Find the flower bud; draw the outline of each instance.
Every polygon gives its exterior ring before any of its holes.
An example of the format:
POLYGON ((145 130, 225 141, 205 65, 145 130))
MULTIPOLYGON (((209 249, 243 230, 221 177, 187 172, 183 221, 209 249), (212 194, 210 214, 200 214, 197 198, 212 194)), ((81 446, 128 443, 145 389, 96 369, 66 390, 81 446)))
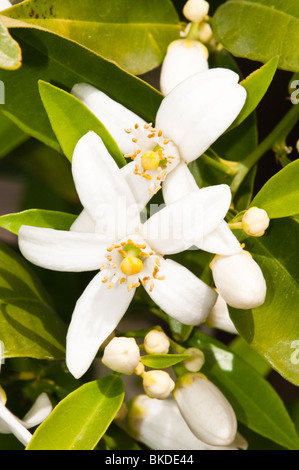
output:
POLYGON ((260 268, 248 252, 244 251, 242 253, 229 256, 216 256, 212 262, 211 266, 214 282, 219 293, 227 304, 235 308, 246 309, 255 308, 263 304, 266 296, 266 283, 260 268))
POLYGON ((204 17, 208 14, 209 10, 209 4, 207 1, 203 0, 188 0, 183 9, 183 13, 184 15, 189 21, 197 23, 203 20, 204 17))
POLYGON ((265 231, 269 226, 270 220, 266 211, 262 209, 256 207, 252 207, 246 211, 242 219, 242 227, 245 232, 249 235, 257 237, 264 235, 265 231))
POLYGON ((126 419, 126 428, 131 435, 151 449, 156 450, 235 450, 239 447, 246 449, 247 443, 242 436, 237 435, 236 446, 234 442, 231 446, 225 447, 217 447, 211 446, 201 441, 195 436, 187 425, 179 410, 175 400, 171 397, 164 400, 151 399, 146 395, 139 395, 130 402, 128 408, 128 413, 126 419))
POLYGON ((206 321, 207 324, 211 326, 227 332, 233 334, 239 334, 233 323, 230 317, 227 305, 224 299, 219 295, 218 296, 217 300, 210 313, 206 321))
POLYGON ((167 336, 164 332, 156 330, 152 330, 145 336, 144 341, 144 347, 147 353, 150 354, 167 354, 169 350, 170 344, 169 340, 167 336))
POLYGON ((237 422, 235 414, 230 404, 218 388, 202 374, 186 374, 177 380, 174 392, 174 397, 183 417, 191 430, 196 437, 209 445, 218 446, 226 446, 231 444, 235 440, 237 429, 237 422))
POLYGON ((143 373, 143 388, 146 393, 150 398, 163 399, 167 398, 174 388, 175 384, 168 373, 164 371, 160 370, 154 370, 143 373))
POLYGON ((201 368, 203 365, 205 361, 205 357, 203 352, 197 348, 190 348, 185 351, 185 354, 189 354, 191 358, 184 360, 183 364, 186 369, 191 372, 198 372, 201 368))
POLYGON ((199 41, 205 44, 209 42, 212 38, 213 36, 213 32, 211 26, 208 24, 210 23, 202 22, 199 26, 198 31, 198 35, 197 37, 199 41))
POLYGON ((140 359, 140 353, 139 348, 134 338, 118 337, 114 337, 110 342, 105 348, 102 360, 103 364, 104 364, 111 369, 118 372, 129 375, 132 374, 135 369, 139 363, 140 359))
POLYGON ((160 79, 160 88, 163 94, 166 95, 177 85, 192 75, 206 70, 209 68, 208 59, 209 54, 207 48, 198 41, 187 39, 178 39, 170 44, 168 47, 167 53, 162 65, 160 79))

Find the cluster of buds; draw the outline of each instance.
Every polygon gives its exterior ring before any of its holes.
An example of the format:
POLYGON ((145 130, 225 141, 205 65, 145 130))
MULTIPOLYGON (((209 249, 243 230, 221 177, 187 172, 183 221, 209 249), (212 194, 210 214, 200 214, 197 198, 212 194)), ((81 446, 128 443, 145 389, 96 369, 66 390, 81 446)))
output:
POLYGON ((182 39, 175 40, 169 46, 162 66, 160 80, 160 87, 163 94, 166 95, 177 85, 189 76, 208 69, 209 67, 208 61, 209 55, 208 45, 212 41, 213 35, 208 16, 209 8, 209 3, 204 0, 188 0, 184 7, 183 12, 189 22, 185 30, 182 34, 182 39))

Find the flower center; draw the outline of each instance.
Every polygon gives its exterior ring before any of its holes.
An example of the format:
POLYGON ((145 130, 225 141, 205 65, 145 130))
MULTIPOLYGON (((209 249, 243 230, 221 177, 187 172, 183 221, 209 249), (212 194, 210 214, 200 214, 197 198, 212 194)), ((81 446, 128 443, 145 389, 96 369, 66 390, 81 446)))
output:
POLYGON ((105 271, 105 275, 101 281, 110 289, 118 282, 121 284, 126 283, 128 291, 135 287, 139 287, 141 282, 144 285, 150 281, 150 286, 149 290, 152 291, 156 281, 164 280, 164 276, 159 276, 160 264, 160 260, 156 253, 148 247, 146 243, 142 240, 135 242, 130 238, 117 244, 113 244, 108 248, 106 257, 107 261, 101 268, 101 271, 105 271))
POLYGON ((154 129, 151 124, 145 124, 142 129, 138 124, 135 124, 134 129, 125 129, 125 132, 133 135, 132 140, 136 145, 136 149, 133 153, 124 155, 127 158, 131 158, 135 163, 135 168, 134 173, 150 181, 149 190, 149 194, 154 194, 161 188, 161 184, 164 180, 168 172, 172 170, 179 162, 180 158, 178 150, 171 140, 164 137, 161 130, 154 129))

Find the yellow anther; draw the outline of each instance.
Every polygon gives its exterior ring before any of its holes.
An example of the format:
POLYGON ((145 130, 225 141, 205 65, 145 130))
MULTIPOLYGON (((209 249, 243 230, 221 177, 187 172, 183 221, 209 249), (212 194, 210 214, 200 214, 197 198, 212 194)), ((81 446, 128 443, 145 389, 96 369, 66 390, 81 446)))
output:
POLYGON ((121 265, 121 270, 124 274, 128 276, 140 273, 143 268, 143 263, 140 259, 135 256, 127 256, 122 260, 121 265))
POLYGON ((160 158, 157 152, 151 151, 147 151, 149 152, 145 152, 141 157, 141 164, 144 170, 152 170, 156 169, 159 165, 160 161, 160 158))

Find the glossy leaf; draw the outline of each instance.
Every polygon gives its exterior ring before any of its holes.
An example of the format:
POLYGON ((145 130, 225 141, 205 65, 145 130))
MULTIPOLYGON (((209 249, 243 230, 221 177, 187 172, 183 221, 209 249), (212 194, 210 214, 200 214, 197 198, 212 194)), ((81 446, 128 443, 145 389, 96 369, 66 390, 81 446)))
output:
POLYGON ((246 89, 247 95, 245 103, 240 113, 232 124, 230 129, 236 127, 242 123, 256 108, 264 96, 268 89, 272 81, 276 71, 278 63, 279 57, 274 57, 259 69, 255 71, 239 83, 246 89))
POLYGON ((149 354, 147 355, 141 356, 141 362, 146 366, 155 369, 162 369, 170 367, 191 357, 187 354, 149 354))
POLYGON ((240 356, 243 360, 247 362, 259 372, 263 377, 267 376, 272 370, 270 366, 257 352, 252 349, 244 339, 240 336, 236 336, 230 343, 229 346, 232 351, 240 356))
POLYGON ((23 52, 23 65, 19 70, 11 72, 0 70, 0 79, 6 82, 6 103, 2 108, 2 112, 8 116, 13 122, 25 132, 57 150, 61 151, 39 94, 38 81, 42 80, 57 85, 68 92, 76 83, 87 82, 104 92, 147 121, 154 122, 157 110, 162 100, 162 95, 149 85, 124 71, 115 64, 90 51, 76 43, 61 37, 51 32, 45 31, 36 27, 31 27, 27 24, 6 18, 6 22, 10 27, 10 32, 19 42, 23 52))
POLYGON ((222 45, 234 55, 265 63, 279 54, 280 58, 278 67, 284 70, 293 71, 299 71, 299 51, 297 46, 299 39, 299 5, 297 0, 289 0, 287 1, 277 0, 235 0, 229 0, 217 10, 213 18, 212 24, 215 35, 222 45))
POLYGON ((39 91, 53 129, 63 151, 67 157, 71 162, 74 149, 80 138, 90 131, 93 131, 100 136, 109 152, 114 158, 120 167, 125 165, 126 161, 123 156, 114 140, 103 125, 85 105, 77 98, 61 89, 43 81, 39 81, 39 91))
POLYGON ((258 308, 247 310, 234 309, 229 307, 231 317, 236 327, 242 336, 250 345, 254 349, 267 360, 269 364, 287 380, 299 386, 299 362, 294 359, 294 346, 299 337, 299 326, 297 312, 297 307, 299 303, 298 272, 298 242, 299 234, 298 221, 290 218, 283 218, 271 221, 265 235, 261 237, 250 237, 245 240, 245 249, 249 251, 262 269, 267 285, 267 294, 264 304, 258 308))
POLYGON ((28 265, 9 248, 1 244, 0 249, 0 338, 4 345, 4 354, 6 358, 19 357, 29 357, 39 359, 65 359, 65 343, 66 329, 65 325, 55 312, 48 297, 39 281, 31 271, 28 265))
POLYGON ((37 209, 31 209, 22 212, 4 215, 0 217, 0 226, 13 233, 17 235, 19 230, 22 225, 26 225, 38 227, 51 228, 59 230, 69 230, 70 227, 75 220, 77 216, 61 212, 52 211, 37 209))
POLYGON ((299 439, 292 422, 282 401, 279 396, 269 383, 249 364, 223 344, 199 331, 195 330, 187 344, 190 347, 197 347, 202 350, 205 356, 205 362, 201 371, 220 388, 233 407, 238 420, 250 429, 275 442, 289 449, 299 449, 299 439))
POLYGON ((105 432, 120 408, 124 398, 124 389, 122 380, 117 376, 113 375, 102 378, 98 380, 86 383, 70 394, 58 404, 50 415, 36 430, 26 450, 93 450, 105 432))
POLYGON ((0 68, 8 70, 13 70, 17 69, 21 66, 22 60, 22 53, 20 48, 17 42, 12 38, 7 29, 4 25, 0 19, 0 68))
POLYGON ((3 113, 0 113, 0 158, 5 156, 21 144, 28 139, 28 136, 23 132, 9 119, 5 117, 3 113))
POLYGON ((28 0, 10 10, 6 14, 13 18, 31 23, 53 31, 67 38, 74 40, 106 58, 114 61, 130 72, 136 74, 142 74, 158 66, 162 61, 167 50, 168 44, 179 37, 179 18, 170 0, 151 0, 150 5, 147 0, 85 0, 81 3, 77 0, 52 0, 50 4, 44 0, 28 0))
POLYGON ((278 218, 296 215, 299 211, 299 188, 298 184, 299 178, 299 159, 286 166, 272 177, 266 183, 253 200, 251 204, 252 207, 258 207, 267 211, 269 218, 278 218))

